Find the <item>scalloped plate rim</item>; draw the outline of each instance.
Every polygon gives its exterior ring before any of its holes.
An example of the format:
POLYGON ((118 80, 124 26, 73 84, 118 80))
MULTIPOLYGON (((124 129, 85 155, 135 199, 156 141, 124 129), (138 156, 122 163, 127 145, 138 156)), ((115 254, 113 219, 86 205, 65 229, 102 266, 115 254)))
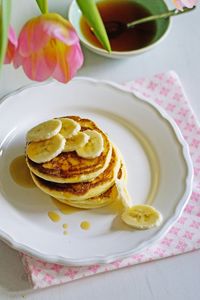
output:
MULTIPOLYGON (((124 251, 116 253, 111 255, 103 256, 98 256, 90 257, 83 259, 71 259, 70 257, 66 259, 65 257, 57 255, 50 255, 46 253, 42 253, 25 245, 24 243, 18 243, 15 239, 5 232, 0 229, 0 238, 7 244, 13 248, 19 251, 38 258, 45 261, 52 263, 56 263, 64 265, 73 266, 79 266, 90 265, 96 263, 103 264, 112 262, 118 259, 128 258, 128 256, 136 254, 148 247, 153 245, 165 235, 170 228, 177 220, 180 216, 186 205, 192 192, 193 172, 193 167, 191 158, 189 152, 189 147, 184 139, 180 130, 173 119, 159 106, 155 103, 153 103, 143 96, 138 92, 129 91, 126 87, 108 80, 100 80, 82 76, 78 76, 71 80, 76 81, 78 80, 90 82, 96 84, 108 85, 125 92, 126 93, 132 94, 140 100, 145 102, 149 105, 155 110, 168 122, 175 134, 175 136, 181 147, 185 163, 187 167, 187 176, 185 184, 185 192, 183 196, 176 207, 174 214, 168 220, 159 232, 152 238, 140 244, 137 248, 124 251)), ((57 82, 54 80, 49 80, 43 83, 32 83, 25 86, 21 87, 14 91, 4 96, 0 99, 0 106, 4 105, 4 103, 17 94, 22 93, 27 89, 36 88, 46 85, 51 84, 57 82)))

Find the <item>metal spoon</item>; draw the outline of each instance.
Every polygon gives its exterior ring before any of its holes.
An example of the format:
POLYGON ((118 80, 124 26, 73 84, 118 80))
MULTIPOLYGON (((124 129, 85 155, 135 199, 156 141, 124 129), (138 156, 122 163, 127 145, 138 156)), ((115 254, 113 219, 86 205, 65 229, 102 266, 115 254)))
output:
POLYGON ((114 38, 116 37, 125 31, 132 28, 137 25, 156 20, 169 17, 172 16, 176 16, 193 10, 195 7, 191 8, 185 8, 181 11, 179 11, 176 9, 170 10, 167 12, 159 14, 146 17, 134 21, 129 23, 124 23, 120 21, 110 21, 104 22, 104 25, 105 27, 109 38, 114 38))

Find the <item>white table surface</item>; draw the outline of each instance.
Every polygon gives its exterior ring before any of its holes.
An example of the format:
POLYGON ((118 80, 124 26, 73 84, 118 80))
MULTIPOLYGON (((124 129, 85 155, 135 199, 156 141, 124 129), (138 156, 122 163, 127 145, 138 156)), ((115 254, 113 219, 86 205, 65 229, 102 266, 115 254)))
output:
MULTIPOLYGON (((180 300, 191 300, 198 299, 200 294, 200 286, 199 282, 200 274, 200 251, 198 251, 162 260, 135 266, 107 273, 76 281, 60 286, 34 292, 27 292, 29 286, 19 257, 17 252, 0 241, 0 299, 18 299, 41 300, 46 299, 50 300, 67 299, 74 300, 111 299, 130 299, 167 300, 171 299, 180 300)), ((200 29, 199 25, 200 15, 200 8, 197 8, 192 14, 174 18, 171 31, 167 38, 159 45, 148 53, 125 60, 113 60, 98 56, 84 49, 85 57, 85 62, 84 67, 80 70, 78 75, 87 76, 102 79, 109 79, 120 83, 132 80, 139 77, 150 76, 156 73, 172 70, 176 71, 180 77, 191 102, 193 108, 199 120, 200 120, 200 43, 200 29)), ((0 97, 30 82, 23 73, 21 69, 15 70, 10 66, 4 66, 0 76, 0 97)), ((13 0, 12 24, 18 32, 24 22, 38 13, 34 0, 13 0)), ((49 0, 50 10, 64 14, 70 2, 65 0, 49 0)), ((171 0, 166 1, 172 7, 171 0)))

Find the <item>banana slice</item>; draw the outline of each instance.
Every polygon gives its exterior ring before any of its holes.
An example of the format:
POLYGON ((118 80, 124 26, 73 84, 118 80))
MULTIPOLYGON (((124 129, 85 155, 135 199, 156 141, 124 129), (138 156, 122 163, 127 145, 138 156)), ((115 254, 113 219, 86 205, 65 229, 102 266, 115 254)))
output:
POLYGON ((61 129, 62 125, 62 122, 58 119, 52 119, 45 122, 41 123, 34 127, 29 131, 28 132, 26 138, 28 142, 36 142, 44 140, 49 139, 58 134, 61 129))
POLYGON ((28 144, 26 152, 29 158, 33 161, 37 163, 43 163, 49 161, 57 156, 63 151, 65 144, 65 139, 62 135, 58 134, 56 135, 50 139, 49 139, 42 141, 36 142, 32 142, 29 144, 28 144))
POLYGON ((88 136, 90 135, 88 135, 83 132, 79 132, 77 133, 79 134, 75 135, 69 139, 66 140, 65 146, 63 152, 67 152, 74 151, 84 146, 88 142, 90 137, 88 136))
POLYGON ((90 129, 86 130, 83 132, 89 136, 89 141, 82 147, 76 150, 77 154, 81 157, 86 158, 95 158, 99 156, 102 152, 104 148, 102 135, 98 132, 94 130, 88 130, 90 129))
POLYGON ((132 201, 125 184, 124 180, 116 178, 115 180, 115 184, 117 191, 117 199, 121 201, 124 207, 132 207, 132 201))
POLYGON ((79 132, 81 128, 80 124, 73 120, 74 119, 64 118, 60 118, 59 121, 60 119, 62 123, 62 127, 60 133, 62 135, 66 138, 70 138, 75 135, 79 132))
POLYGON ((161 213, 151 206, 147 205, 135 205, 131 207, 126 209, 123 213, 121 217, 124 222, 129 225, 135 228, 140 229, 147 229, 159 226, 160 225, 162 221, 162 217, 161 213))

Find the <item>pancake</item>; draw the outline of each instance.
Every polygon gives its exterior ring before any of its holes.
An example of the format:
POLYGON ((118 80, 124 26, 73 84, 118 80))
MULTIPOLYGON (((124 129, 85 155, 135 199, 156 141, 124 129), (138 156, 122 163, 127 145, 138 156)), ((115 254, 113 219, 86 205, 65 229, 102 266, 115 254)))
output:
MULTIPOLYGON (((68 205, 79 208, 87 209, 91 209, 100 208, 108 205, 117 200, 118 193, 117 190, 115 183, 114 185, 101 195, 84 200, 78 201, 71 201, 60 199, 57 198, 57 200, 62 202, 68 205)), ((127 173, 126 168, 123 162, 122 161, 120 169, 118 172, 117 178, 123 180, 126 184, 127 177, 127 173)))
POLYGON ((120 159, 117 151, 113 146, 112 152, 112 156, 109 164, 107 168, 97 177, 91 181, 87 182, 71 183, 58 183, 47 181, 37 176, 31 172, 31 175, 37 187, 41 189, 44 192, 48 194, 57 199, 57 198, 70 201, 78 201, 83 200, 97 196, 103 193, 109 189, 114 183, 119 171, 120 167, 120 159))
POLYGON ((108 166, 110 162, 112 153, 112 146, 108 138, 104 132, 92 121, 88 119, 83 119, 79 117, 75 116, 67 116, 67 118, 71 118, 77 122, 81 125, 81 132, 88 129, 95 130, 101 134, 103 138, 104 144, 104 149, 100 156, 93 159, 89 159, 83 158, 77 155, 76 151, 70 152, 64 152, 48 162, 44 163, 36 163, 31 160, 26 156, 27 165, 32 173, 41 178, 48 181, 60 183, 75 183, 79 182, 90 181, 101 174, 108 166))

